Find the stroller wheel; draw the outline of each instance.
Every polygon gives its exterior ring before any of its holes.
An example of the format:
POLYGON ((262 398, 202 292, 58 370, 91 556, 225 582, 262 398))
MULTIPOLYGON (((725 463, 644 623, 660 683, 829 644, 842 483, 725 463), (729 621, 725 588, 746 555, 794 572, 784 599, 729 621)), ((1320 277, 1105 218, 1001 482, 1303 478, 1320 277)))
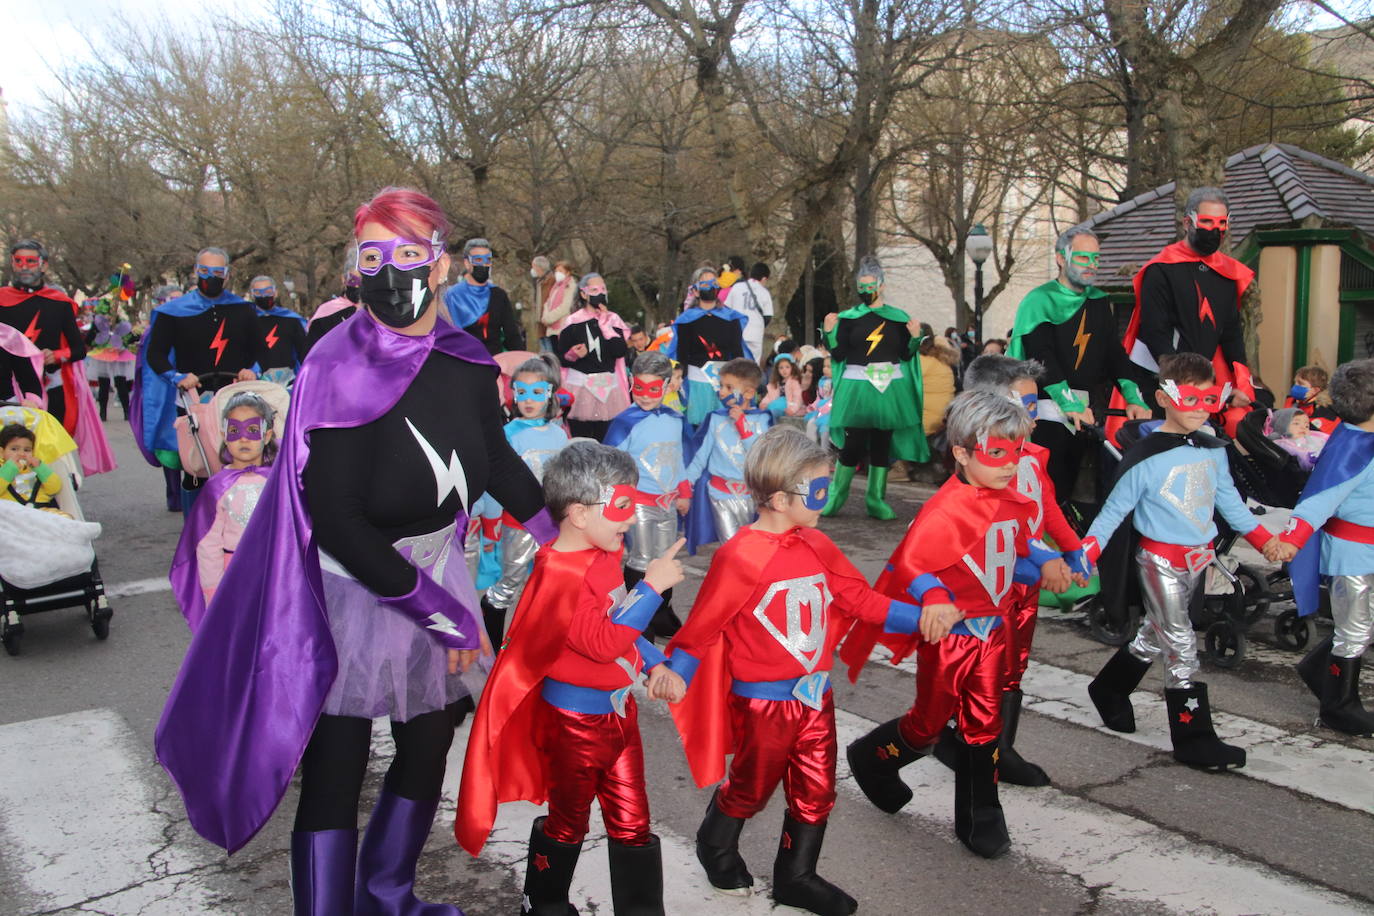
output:
POLYGON ((1262 618, 1268 611, 1271 601, 1268 579, 1263 573, 1245 564, 1238 564, 1235 573, 1242 589, 1244 608, 1243 607, 1244 621, 1250 625, 1262 618))
POLYGON ((18 656, 20 653, 20 643, 22 635, 22 627, 7 627, 0 636, 0 642, 3 642, 3 646, 6 653, 10 656, 18 656))
POLYGON ((1211 661, 1219 667, 1229 669, 1238 666, 1244 658, 1246 647, 1246 639, 1244 633, 1232 620, 1222 619, 1210 624, 1205 633, 1205 650, 1211 661))
POLYGON ((1128 642, 1138 627, 1138 613, 1136 607, 1127 608, 1123 615, 1109 613, 1100 595, 1091 598, 1085 608, 1086 615, 1091 635, 1100 642, 1112 646, 1121 646, 1128 642))
POLYGON ((1275 639, 1281 647, 1295 651, 1303 650, 1309 642, 1311 631, 1309 621, 1305 618, 1299 616, 1296 608, 1289 608, 1275 617, 1274 628, 1275 639))

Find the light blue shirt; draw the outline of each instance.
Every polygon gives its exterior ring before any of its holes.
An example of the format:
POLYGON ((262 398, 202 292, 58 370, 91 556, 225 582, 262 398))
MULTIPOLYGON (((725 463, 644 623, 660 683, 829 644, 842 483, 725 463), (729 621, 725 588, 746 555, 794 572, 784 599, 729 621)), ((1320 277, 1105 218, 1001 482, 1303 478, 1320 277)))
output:
POLYGON ((1128 513, 1134 512, 1133 525, 1141 535, 1165 543, 1186 546, 1204 545, 1216 537, 1217 529, 1213 519, 1214 511, 1219 511, 1233 529, 1243 536, 1258 527, 1259 522, 1245 505, 1232 480, 1224 448, 1205 448, 1185 444, 1148 458, 1132 467, 1115 485, 1088 532, 1103 548, 1128 513))
MULTIPOLYGON (((569 442, 569 437, 561 425, 550 421, 533 426, 530 421, 520 418, 507 423, 503 429, 508 442, 541 483, 545 466, 569 442)), ((474 516, 492 518, 501 516, 503 508, 487 491, 474 506, 474 516)))
POLYGON ((673 493, 682 481, 687 479, 683 462, 683 420, 681 415, 671 411, 662 411, 646 416, 635 424, 625 438, 614 446, 632 455, 639 473, 637 487, 640 491, 653 495, 673 493))
POLYGON ((744 477, 744 465, 746 456, 754 443, 772 424, 769 416, 757 413, 746 414, 745 425, 755 434, 746 439, 742 439, 734 421, 727 415, 713 413, 707 419, 708 427, 702 442, 686 472, 686 479, 696 482, 705 471, 724 479, 742 481, 744 477))
POLYGON ((1302 498, 1293 511, 1293 517, 1302 519, 1318 531, 1320 539, 1320 572, 1324 575, 1365 575, 1374 573, 1374 545, 1360 543, 1336 537, 1319 530, 1332 517, 1374 528, 1374 462, 1342 483, 1330 487, 1312 496, 1302 498))

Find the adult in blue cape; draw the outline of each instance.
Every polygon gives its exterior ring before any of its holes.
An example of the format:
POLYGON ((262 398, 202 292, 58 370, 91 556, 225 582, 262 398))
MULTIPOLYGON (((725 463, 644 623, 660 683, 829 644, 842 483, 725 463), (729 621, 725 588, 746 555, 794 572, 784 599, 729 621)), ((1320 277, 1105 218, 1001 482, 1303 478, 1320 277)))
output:
POLYGON ((685 365, 686 418, 688 425, 694 429, 719 407, 719 370, 728 361, 742 357, 757 359, 744 342, 744 333, 749 321, 746 316, 719 303, 720 286, 714 268, 700 268, 693 274, 691 292, 695 294, 696 304, 685 308, 672 325, 673 334, 667 346, 666 356, 685 365))
POLYGON ((279 304, 275 280, 270 276, 258 275, 250 283, 250 296, 257 311, 259 329, 262 339, 259 367, 261 373, 280 383, 289 382, 298 370, 307 352, 305 319, 297 312, 279 304))
POLYGON ((447 754, 468 693, 461 676, 482 651, 490 655, 462 547, 472 503, 488 489, 540 544, 556 534, 536 479, 502 434, 496 367, 478 340, 436 318, 435 292, 449 265, 442 241, 450 226, 438 204, 417 191, 389 188, 358 209, 355 219, 364 310, 319 341, 297 379, 280 454, 252 518, 194 636, 156 732, 157 755, 181 793, 194 829, 231 853, 242 847, 272 815, 299 765, 302 786, 290 845, 296 915, 460 914, 454 906, 422 903, 414 896, 415 868, 437 810, 447 754), (389 716, 397 750, 362 842, 358 843, 357 810, 368 761, 372 718, 389 716))
MULTIPOLYGON (((130 418, 136 442, 148 463, 174 474, 181 470, 174 424, 177 413, 178 390, 189 392, 212 392, 232 382, 255 379, 260 356, 261 341, 255 306, 226 289, 230 272, 229 255, 223 248, 206 247, 197 254, 195 266, 196 288, 153 309, 139 351, 139 370, 135 377, 130 418)), ((174 505, 169 493, 168 510, 187 509, 199 491, 200 482, 183 475, 180 507, 174 505)))
POLYGON ((482 238, 473 238, 464 243, 463 276, 445 292, 444 303, 454 324, 478 339, 491 355, 508 351, 525 349, 525 335, 517 319, 509 297, 503 288, 490 282, 494 256, 489 240, 482 238))

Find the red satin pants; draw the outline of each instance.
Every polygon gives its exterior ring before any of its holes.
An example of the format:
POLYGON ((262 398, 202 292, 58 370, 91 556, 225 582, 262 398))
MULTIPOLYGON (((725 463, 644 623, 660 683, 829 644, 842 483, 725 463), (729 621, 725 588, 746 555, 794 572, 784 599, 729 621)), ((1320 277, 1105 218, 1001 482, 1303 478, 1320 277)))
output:
POLYGON ((1001 699, 1007 675, 1007 625, 1002 625, 991 631, 986 642, 969 635, 949 635, 935 644, 923 642, 918 649, 915 703, 900 721, 901 736, 913 748, 919 750, 931 747, 948 721, 954 717, 965 742, 973 746, 997 741, 1002 725, 1000 711, 1001 699))
POLYGON ((1019 689, 1022 678, 1028 666, 1029 654, 1037 622, 1039 598, 1039 585, 1014 584, 1012 594, 1011 609, 1004 618, 1004 625, 1008 630, 1006 641, 1007 657, 1007 679, 1003 689, 1010 691, 1019 689))
POLYGON ((731 693, 728 699, 736 746, 728 775, 717 796, 717 806, 727 816, 747 819, 762 810, 781 781, 790 814, 802 824, 824 824, 834 806, 837 745, 833 693, 827 693, 821 711, 796 700, 772 700, 741 697, 731 693))
POLYGON ((609 838, 625 845, 646 845, 650 839, 649 807, 645 785, 643 749, 637 723, 637 707, 632 696, 626 699, 626 714, 623 718, 615 713, 589 714, 565 711, 540 699, 545 708, 545 724, 541 742, 552 763, 548 800, 549 812, 544 824, 544 833, 558 842, 581 844, 587 833, 592 799, 598 799, 609 838))

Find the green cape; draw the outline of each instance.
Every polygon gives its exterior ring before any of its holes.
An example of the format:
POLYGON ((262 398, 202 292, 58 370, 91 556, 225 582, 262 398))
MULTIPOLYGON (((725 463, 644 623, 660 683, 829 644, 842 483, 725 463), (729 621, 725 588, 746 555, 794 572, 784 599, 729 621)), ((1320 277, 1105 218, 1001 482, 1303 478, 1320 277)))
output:
MULTIPOLYGON (((930 460, 930 450, 920 422, 915 427, 894 430, 890 453, 891 459, 922 463, 930 460)), ((894 382, 890 390, 913 400, 918 418, 922 416, 923 388, 920 363, 915 353, 903 361, 903 378, 894 382)), ((855 306, 838 314, 838 319, 855 319, 871 312, 886 320, 906 325, 911 319, 906 313, 894 307, 885 304, 875 309, 865 305, 855 306)), ((837 448, 843 448, 845 439, 844 428, 830 426, 830 439, 837 448)), ((837 382, 843 375, 846 364, 832 358, 832 376, 837 382)), ((824 333, 827 346, 833 350, 836 338, 835 328, 824 333)))
POLYGON ((1016 359, 1027 359, 1022 337, 1040 325, 1046 323, 1059 324, 1066 321, 1081 308, 1088 298, 1104 296, 1103 292, 1091 286, 1078 293, 1055 280, 1052 280, 1030 291, 1018 305, 1011 338, 1006 355, 1016 359))

